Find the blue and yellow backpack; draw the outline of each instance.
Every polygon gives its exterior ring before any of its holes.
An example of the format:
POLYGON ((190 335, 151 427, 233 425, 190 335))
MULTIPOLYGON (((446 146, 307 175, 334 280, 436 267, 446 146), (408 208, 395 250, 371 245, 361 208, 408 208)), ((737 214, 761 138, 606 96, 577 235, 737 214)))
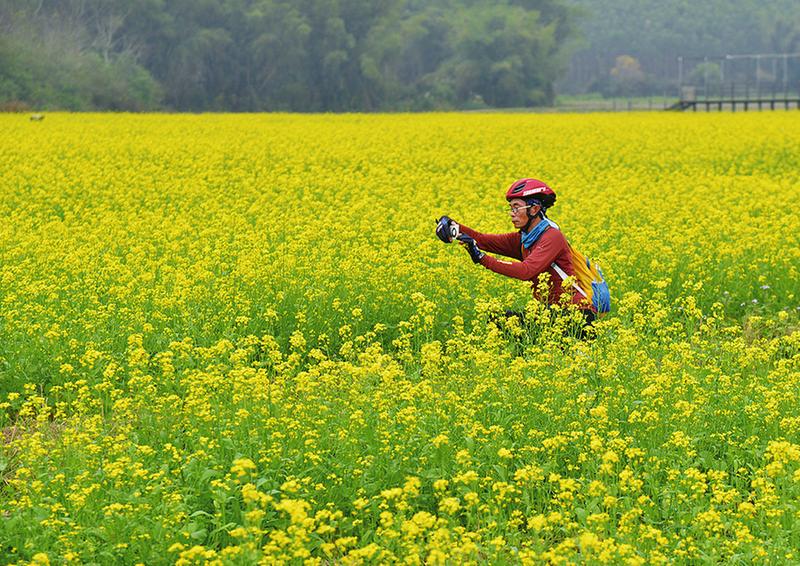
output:
MULTIPOLYGON (((577 291, 593 304, 599 314, 610 312, 610 293, 608 285, 604 278, 601 268, 597 263, 592 261, 577 250, 568 242, 572 258, 576 281, 573 285, 577 291)), ((550 264, 563 280, 569 276, 554 262, 550 264)))

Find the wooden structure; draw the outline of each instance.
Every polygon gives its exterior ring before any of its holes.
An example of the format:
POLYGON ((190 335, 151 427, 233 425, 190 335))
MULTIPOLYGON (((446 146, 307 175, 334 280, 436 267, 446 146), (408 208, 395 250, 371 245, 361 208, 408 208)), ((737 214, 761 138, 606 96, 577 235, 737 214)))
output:
POLYGON ((764 98, 709 98, 698 100, 680 100, 667 108, 667 110, 674 111, 686 111, 688 110, 697 111, 698 107, 707 111, 717 110, 718 111, 729 110, 735 112, 739 109, 746 111, 757 108, 760 112, 763 109, 775 110, 778 109, 800 109, 800 96, 790 98, 788 97, 764 98))
POLYGON ((678 57, 678 72, 679 100, 666 109, 674 111, 695 111, 699 109, 720 111, 776 110, 800 109, 800 75, 797 64, 800 60, 800 53, 781 53, 777 54, 729 55, 718 57, 678 57))

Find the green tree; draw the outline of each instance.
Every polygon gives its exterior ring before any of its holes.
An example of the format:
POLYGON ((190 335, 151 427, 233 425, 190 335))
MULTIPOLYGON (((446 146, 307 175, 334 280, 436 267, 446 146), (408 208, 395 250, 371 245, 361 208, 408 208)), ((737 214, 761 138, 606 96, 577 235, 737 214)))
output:
POLYGON ((678 72, 677 57, 694 58, 712 57, 728 54, 779 52, 793 51, 793 22, 800 22, 800 4, 794 0, 771 0, 767 2, 756 2, 752 0, 709 0, 702 2, 639 0, 569 0, 571 6, 580 11, 580 29, 584 37, 584 47, 575 53, 571 63, 571 71, 562 86, 573 91, 585 90, 589 85, 600 83, 617 57, 626 54, 635 57, 648 72, 647 82, 657 88, 663 87, 665 81, 676 81, 678 72))
POLYGON ((559 0, 339 0, 0 0, 0 27, 15 33, 5 34, 0 75, 0 96, 72 108, 150 108, 161 99, 165 108, 177 110, 276 110, 329 111, 463 107, 475 103, 501 106, 542 104, 553 100, 553 83, 563 70, 574 23, 573 12, 559 0))
POLYGON ((98 17, 92 11, 94 4, 87 2, 66 1, 62 3, 41 1, 37 3, 9 1, 0 3, 0 78, 0 105, 18 101, 37 108, 63 108, 73 110, 105 109, 110 110, 146 110, 158 107, 162 90, 144 68, 138 64, 132 50, 117 36, 118 24, 116 19, 106 28, 106 39, 101 41, 91 27, 98 17))

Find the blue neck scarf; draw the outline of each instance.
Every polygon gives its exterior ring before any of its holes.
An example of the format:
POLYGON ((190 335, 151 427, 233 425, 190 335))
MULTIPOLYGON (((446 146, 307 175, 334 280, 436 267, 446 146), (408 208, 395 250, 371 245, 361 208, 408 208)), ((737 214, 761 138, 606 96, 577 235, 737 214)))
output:
POLYGON ((546 218, 542 218, 539 223, 528 232, 521 231, 521 237, 523 246, 527 249, 534 245, 539 238, 548 228, 552 227, 557 229, 559 227, 546 218))

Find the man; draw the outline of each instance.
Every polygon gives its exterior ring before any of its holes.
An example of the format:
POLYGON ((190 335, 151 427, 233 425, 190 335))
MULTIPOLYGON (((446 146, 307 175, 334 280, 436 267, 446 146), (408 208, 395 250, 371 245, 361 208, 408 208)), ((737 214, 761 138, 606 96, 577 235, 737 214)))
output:
MULTIPOLYGON (((528 178, 518 180, 510 186, 505 195, 510 207, 511 222, 518 231, 504 234, 484 234, 458 223, 446 216, 439 218, 436 231, 438 237, 447 244, 455 238, 466 248, 473 262, 497 273, 532 283, 534 298, 551 305, 561 303, 563 295, 569 294, 569 302, 576 304, 583 314, 587 326, 596 319, 596 309, 575 286, 563 287, 562 282, 566 276, 574 276, 572 255, 566 239, 556 224, 547 218, 546 211, 555 203, 556 193, 545 183, 537 179, 528 178), (541 296, 537 287, 539 276, 545 273, 549 273, 551 283, 548 296, 541 296), (483 252, 489 252, 518 260, 514 262, 499 260, 483 252)), ((505 316, 520 315, 508 311, 505 316)), ((583 336, 583 328, 578 335, 583 336)))

